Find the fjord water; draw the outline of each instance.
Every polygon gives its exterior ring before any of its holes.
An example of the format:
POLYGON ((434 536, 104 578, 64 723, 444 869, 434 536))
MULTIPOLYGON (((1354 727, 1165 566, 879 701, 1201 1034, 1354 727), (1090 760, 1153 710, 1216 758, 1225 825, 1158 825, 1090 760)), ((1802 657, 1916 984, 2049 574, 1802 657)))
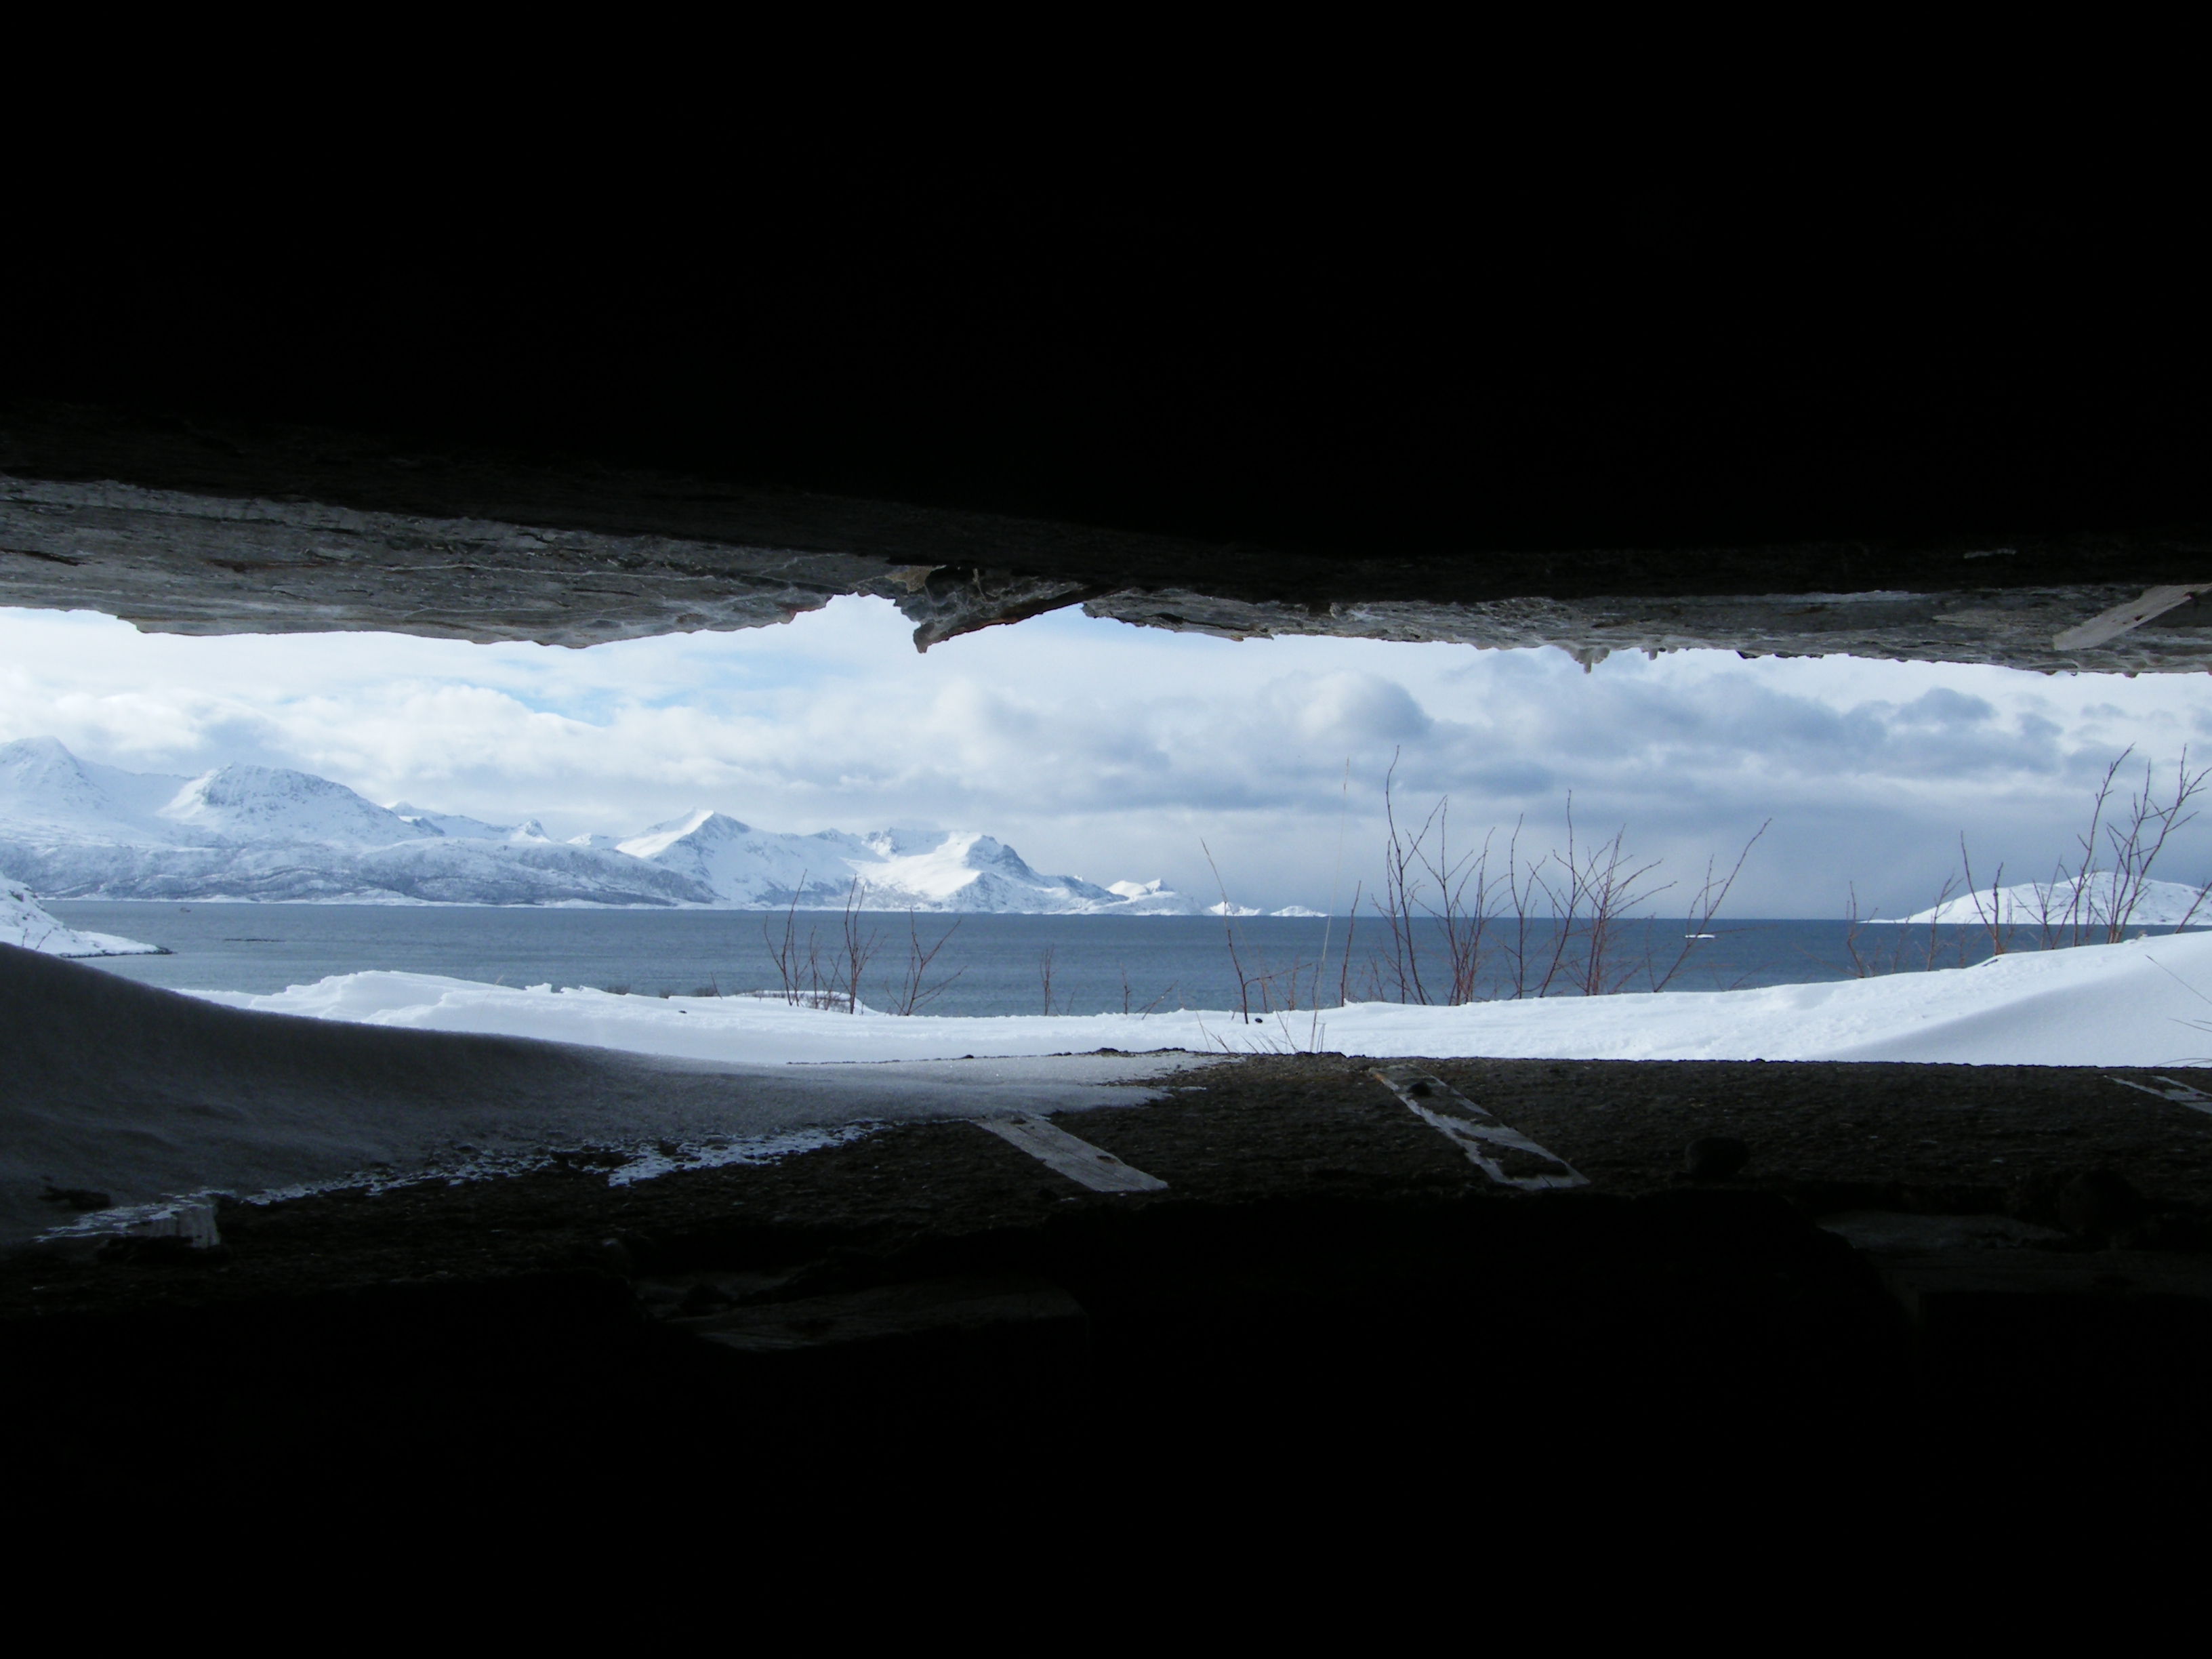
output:
MULTIPOLYGON (((764 931, 780 935, 784 917, 759 911, 202 902, 55 902, 46 908, 70 926, 161 944, 170 956, 95 959, 91 965, 157 986, 266 994, 333 975, 378 969, 518 986, 587 986, 647 995, 746 992, 778 985, 764 931)), ((1053 1012, 1235 1008, 1240 991, 1218 917, 970 915, 961 919, 927 974, 927 984, 952 981, 920 1012, 969 1016, 1042 1013, 1045 957, 1049 951, 1053 1012)), ((1844 926, 1834 921, 1748 921, 1717 924, 1667 988, 1705 991, 1850 978, 1844 926)), ((1247 980, 1273 975, 1268 991, 1251 990, 1253 1006, 1283 1006, 1295 968, 1297 1007, 1311 1006, 1326 929, 1330 956, 1317 978, 1323 1006, 1335 1004, 1347 938, 1346 919, 1257 917, 1236 921, 1237 949, 1247 980)), ((878 948, 861 981, 864 1003, 891 1007, 910 952, 906 915, 871 912, 861 921, 878 948)), ((1905 971, 1928 966, 1929 928, 1864 927, 1857 950, 1905 971)), ((1623 960, 1671 960, 1685 942, 1680 920, 1651 919, 1630 925, 1623 960)), ((794 923, 801 957, 812 931, 825 978, 836 966, 842 920, 836 913, 799 912, 794 923)), ((1937 967, 1985 960, 1990 943, 1981 927, 1935 929, 1937 967)), ((1363 966, 1386 937, 1378 920, 1363 915, 1351 939, 1350 989, 1354 1000, 1372 994, 1363 966)), ((1441 1001, 1442 933, 1428 924, 1420 930, 1424 973, 1441 1001)), ((1493 933, 1483 977, 1488 995, 1510 995, 1500 934, 1493 933)), ((951 916, 918 918, 924 950, 946 933, 951 916)), ((1625 988, 1648 988, 1640 973, 1625 988)), ((2013 948, 2033 945, 2026 929, 2013 948)))

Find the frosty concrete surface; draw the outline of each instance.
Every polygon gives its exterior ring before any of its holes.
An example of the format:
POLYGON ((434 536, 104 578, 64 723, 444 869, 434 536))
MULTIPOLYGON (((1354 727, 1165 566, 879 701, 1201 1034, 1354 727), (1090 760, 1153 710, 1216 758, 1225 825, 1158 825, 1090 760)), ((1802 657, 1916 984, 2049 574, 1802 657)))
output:
POLYGON ((620 1054, 499 1036, 386 1029, 227 1009, 15 948, 0 949, 0 1243, 20 1242, 72 1217, 40 1196, 46 1185, 102 1192, 120 1206, 210 1187, 245 1194, 388 1166, 396 1171, 560 1146, 685 1143, 791 1135, 866 1121, 1006 1115, 1152 1098, 1127 1086, 1188 1065, 1188 1056, 1098 1056, 892 1066, 792 1066, 620 1054))

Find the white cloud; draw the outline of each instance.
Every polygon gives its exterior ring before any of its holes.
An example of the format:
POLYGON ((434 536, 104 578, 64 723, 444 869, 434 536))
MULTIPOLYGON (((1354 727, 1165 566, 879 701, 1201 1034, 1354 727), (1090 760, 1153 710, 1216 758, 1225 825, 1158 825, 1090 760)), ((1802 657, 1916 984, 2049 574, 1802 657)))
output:
MULTIPOLYGON (((1461 831, 1527 818, 1539 845, 1556 833, 1567 790, 1585 827, 1629 825, 1631 842, 1679 866, 1735 849, 1764 818, 1777 820, 1739 889, 1740 914, 1833 915, 1849 881, 1889 914, 1925 904, 1966 832, 1982 864, 2029 875, 2066 850, 2095 775, 2129 743, 2165 768, 2212 728, 2197 676, 2045 678, 1990 669, 1827 659, 1744 662, 1721 652, 1611 658, 1588 676, 1563 653, 1333 640, 1229 641, 1132 629, 1066 612, 913 653, 904 622, 883 601, 843 599, 784 627, 566 649, 367 635, 203 639, 146 635, 96 616, 0 611, 0 739, 52 733, 88 757, 141 769, 194 772, 234 759, 303 767, 388 799, 501 818, 538 815, 557 834, 635 828, 704 805, 780 830, 928 823, 991 830, 1046 869, 1205 889, 1204 837, 1243 902, 1326 903, 1341 824, 1352 848, 1341 883, 1372 878, 1382 773, 1401 750, 1400 789, 1420 800, 1449 792, 1461 831)), ((2191 831, 2164 874, 2200 878, 2212 846, 2191 831)))

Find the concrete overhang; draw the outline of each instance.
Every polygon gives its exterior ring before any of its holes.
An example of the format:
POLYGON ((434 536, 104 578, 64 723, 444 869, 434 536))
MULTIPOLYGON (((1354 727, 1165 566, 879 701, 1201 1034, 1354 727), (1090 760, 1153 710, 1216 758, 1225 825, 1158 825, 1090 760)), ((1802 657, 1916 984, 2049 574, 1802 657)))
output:
POLYGON ((1233 635, 1330 635, 1499 647, 1558 646, 1588 664, 1620 649, 1727 648, 1750 655, 1830 655, 1990 664, 2045 672, 2179 672, 2212 668, 2211 517, 2093 527, 2006 521, 1914 534, 1529 548, 1485 544, 1480 502, 1468 503, 1467 546, 1285 548, 723 481, 617 465, 558 465, 462 444, 416 444, 288 423, 150 419, 83 405, 21 404, 0 411, 0 605, 109 612, 149 631, 204 635, 374 629, 483 641, 524 640, 571 647, 678 631, 737 629, 785 621, 848 592, 886 598, 912 620, 918 647, 1070 605, 1132 624, 1233 635))

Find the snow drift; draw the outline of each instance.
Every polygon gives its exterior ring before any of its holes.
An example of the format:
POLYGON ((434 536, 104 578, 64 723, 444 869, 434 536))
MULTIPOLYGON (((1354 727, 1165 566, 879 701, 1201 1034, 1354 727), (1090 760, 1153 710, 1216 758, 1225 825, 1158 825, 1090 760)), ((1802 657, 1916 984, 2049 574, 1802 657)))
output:
POLYGON ((589 989, 508 988, 416 974, 368 973, 337 976, 271 995, 210 992, 193 994, 234 1008, 391 1027, 524 1036, 702 1060, 796 1063, 1188 1048, 1202 1052, 1276 1051, 1314 1046, 1357 1055, 1582 1059, 1852 1060, 2148 1066, 2212 1064, 2212 934, 2192 933, 2118 945, 2000 957, 1972 968, 1729 992, 1669 992, 1430 1007, 1374 1003, 1244 1024, 1231 1012, 1183 1011, 1149 1016, 951 1018, 823 1012, 771 1000, 626 997, 589 989))
POLYGON ((0 1052, 7 1064, 0 1096, 0 1245, 20 1242, 72 1220, 72 1210, 46 1198, 50 1187, 102 1194, 115 1206, 143 1205, 214 1188, 243 1195, 320 1183, 526 1164, 550 1146, 608 1146, 641 1152, 641 1173, 677 1164, 745 1162, 851 1134, 853 1124, 910 1119, 983 1118, 1141 1101, 1152 1096, 1125 1086, 1176 1068, 1176 1058, 821 1068, 713 1064, 516 1040, 283 1018, 223 1008, 53 957, 0 946, 0 1052))

